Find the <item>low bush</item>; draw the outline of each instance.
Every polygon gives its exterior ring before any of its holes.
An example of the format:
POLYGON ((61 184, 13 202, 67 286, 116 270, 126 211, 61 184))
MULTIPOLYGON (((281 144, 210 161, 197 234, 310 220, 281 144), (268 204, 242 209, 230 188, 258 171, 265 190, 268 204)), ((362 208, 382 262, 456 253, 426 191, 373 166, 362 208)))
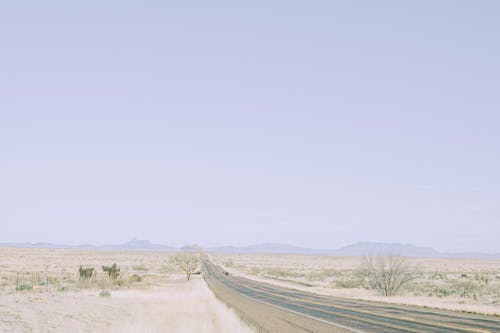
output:
POLYGON ((453 282, 452 287, 456 295, 465 298, 474 296, 477 291, 478 287, 474 282, 470 281, 458 281, 458 280, 453 282))
POLYGON ((281 278, 296 278, 300 276, 300 274, 296 272, 294 272, 287 270, 279 268, 275 268, 273 269, 269 269, 267 272, 268 275, 281 278))
POLYGON ((336 286, 340 287, 341 288, 351 289, 354 288, 359 288, 363 286, 363 281, 359 279, 355 278, 354 278, 345 277, 341 279, 335 281, 336 286))
POLYGON ((106 290, 102 290, 101 292, 100 290, 99 296, 102 297, 110 297, 111 295, 110 291, 106 290))
POLYGON ((142 281, 143 279, 143 277, 139 275, 135 274, 131 276, 130 275, 129 282, 134 283, 138 283, 142 281))
POLYGON ((16 287, 17 292, 18 291, 28 291, 32 290, 32 285, 29 283, 23 283, 25 282, 21 283, 16 287))
POLYGON ((58 291, 60 292, 64 292, 69 290, 69 286, 65 285, 61 285, 58 287, 58 291))

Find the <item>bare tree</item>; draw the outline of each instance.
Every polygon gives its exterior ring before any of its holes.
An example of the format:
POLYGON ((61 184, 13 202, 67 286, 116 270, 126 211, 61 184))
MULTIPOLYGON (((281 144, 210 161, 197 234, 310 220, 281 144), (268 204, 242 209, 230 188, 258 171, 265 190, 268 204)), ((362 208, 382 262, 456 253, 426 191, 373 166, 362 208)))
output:
POLYGON ((181 252, 175 255, 172 260, 175 265, 185 273, 188 281, 190 280, 191 275, 195 274, 196 270, 198 267, 200 260, 201 248, 195 245, 189 245, 183 247, 181 252))
POLYGON ((376 290, 384 296, 394 296, 409 282, 415 278, 415 274, 404 258, 399 256, 394 256, 370 256, 364 257, 361 267, 361 273, 368 281, 371 288, 376 290))

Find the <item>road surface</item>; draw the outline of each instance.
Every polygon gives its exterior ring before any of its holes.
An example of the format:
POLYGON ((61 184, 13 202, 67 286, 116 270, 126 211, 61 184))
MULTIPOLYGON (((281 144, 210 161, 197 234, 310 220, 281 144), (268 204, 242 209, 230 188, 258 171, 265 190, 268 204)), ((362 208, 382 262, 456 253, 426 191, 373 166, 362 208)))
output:
POLYGON ((261 331, 276 332, 313 332, 404 333, 477 333, 500 332, 500 318, 493 316, 485 316, 415 307, 338 298, 314 294, 254 281, 249 279, 228 274, 219 266, 206 259, 203 263, 203 275, 209 286, 218 297, 240 313, 244 319, 258 327, 261 331))

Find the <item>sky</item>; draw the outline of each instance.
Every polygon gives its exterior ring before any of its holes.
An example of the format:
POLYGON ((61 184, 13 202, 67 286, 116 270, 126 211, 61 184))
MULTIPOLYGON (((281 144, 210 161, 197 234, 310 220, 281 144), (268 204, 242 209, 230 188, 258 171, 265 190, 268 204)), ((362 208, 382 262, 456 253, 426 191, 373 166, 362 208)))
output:
POLYGON ((443 251, 500 252, 500 7, 498 1, 198 1, 3 1, 0 5, 0 242, 119 243, 134 237, 175 246, 193 242, 206 246, 255 244, 265 242, 285 243, 315 248, 335 248, 358 241, 401 242, 433 247, 443 251))

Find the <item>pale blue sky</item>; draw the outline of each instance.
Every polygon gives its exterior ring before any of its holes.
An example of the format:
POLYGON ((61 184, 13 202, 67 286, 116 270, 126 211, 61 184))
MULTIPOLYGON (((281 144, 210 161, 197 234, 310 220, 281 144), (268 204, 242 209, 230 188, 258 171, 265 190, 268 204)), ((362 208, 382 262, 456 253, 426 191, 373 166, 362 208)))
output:
POLYGON ((500 1, 315 1, 189 2, 172 4, 155 1, 3 1, 0 8, 0 242, 45 241, 64 243, 117 243, 135 236, 166 244, 241 245, 264 242, 280 242, 318 248, 333 248, 360 240, 409 242, 449 251, 474 250, 500 252, 500 1))

